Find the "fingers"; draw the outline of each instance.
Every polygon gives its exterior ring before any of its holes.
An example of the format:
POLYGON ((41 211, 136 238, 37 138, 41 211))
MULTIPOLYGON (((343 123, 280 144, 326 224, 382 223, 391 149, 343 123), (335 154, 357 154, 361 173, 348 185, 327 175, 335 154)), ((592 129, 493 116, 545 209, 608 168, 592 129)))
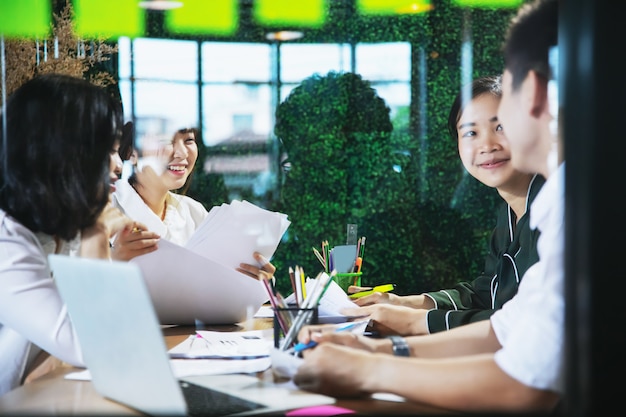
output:
POLYGON ((158 243, 159 239, 143 239, 126 242, 122 239, 118 239, 112 244, 111 251, 111 257, 116 260, 120 260, 127 261, 135 257, 158 250, 158 243))
POLYGON ((245 263, 241 263, 236 270, 252 278, 257 279, 272 279, 276 269, 273 264, 270 263, 262 254, 258 252, 254 252, 253 255, 255 259, 261 266, 261 267, 245 263))
POLYGON ((111 255, 114 260, 129 260, 137 256, 152 252, 158 249, 158 243, 160 239, 159 235, 148 230, 146 226, 141 223, 135 222, 127 225, 121 232, 117 234, 111 248, 111 255))
POLYGON ((348 294, 351 294, 364 291, 370 290, 374 287, 363 287, 352 285, 351 284, 348 288, 348 294))
POLYGON ((262 279, 266 276, 265 275, 261 276, 260 277, 262 271, 266 275, 267 273, 268 272, 263 271, 257 267, 249 264, 241 263, 239 267, 236 270, 254 279, 262 279))
POLYGON ((340 311, 341 314, 348 317, 355 317, 366 316, 370 314, 371 312, 367 309, 363 307, 359 307, 357 308, 342 308, 340 311))
POLYGON ((243 267, 234 268, 237 269, 235 270, 251 278, 258 280, 258 274, 255 274, 246 269, 242 268, 243 267))
POLYGON ((373 294, 368 295, 358 298, 352 300, 353 302, 359 306, 367 306, 377 304, 381 302, 382 300, 383 293, 378 292, 374 292, 373 294))
POLYGON ((333 330, 337 327, 333 324, 321 324, 319 325, 308 325, 303 327, 298 334, 298 341, 304 343, 308 343, 311 339, 311 335, 314 333, 320 333, 326 330, 333 330))
POLYGON ((253 256, 261 266, 261 269, 265 271, 270 273, 272 275, 276 272, 276 268, 271 264, 267 258, 260 253, 258 252, 254 252, 253 256))

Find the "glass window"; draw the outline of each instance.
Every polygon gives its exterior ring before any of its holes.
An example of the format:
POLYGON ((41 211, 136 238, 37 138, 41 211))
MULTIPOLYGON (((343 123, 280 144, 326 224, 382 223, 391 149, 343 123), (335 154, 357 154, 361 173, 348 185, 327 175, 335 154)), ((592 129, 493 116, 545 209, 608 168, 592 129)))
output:
POLYGON ((147 135, 172 135, 176 130, 186 127, 198 127, 198 91, 196 86, 192 84, 185 84, 163 81, 135 81, 134 86, 135 108, 135 127, 137 143, 141 146, 142 136, 147 135))
POLYGON ((284 83, 299 83, 304 79, 316 73, 322 75, 324 75, 330 71, 351 71, 350 50, 348 46, 343 44, 282 44, 280 47, 280 55, 281 81, 284 83))
POLYGON ((227 85, 204 85, 203 90, 203 113, 204 141, 208 146, 218 145, 225 142, 242 141, 253 138, 257 141, 267 142, 270 135, 271 125, 271 97, 269 85, 243 84, 229 84, 227 85))
POLYGON ((197 42, 191 41, 169 40, 140 38, 133 41, 134 77, 138 78, 171 80, 182 81, 196 81, 198 78, 197 63, 198 47, 197 42))
POLYGON ((207 83, 222 82, 238 82, 242 81, 251 82, 267 82, 270 78, 270 46, 266 44, 204 42, 202 45, 202 80, 207 83))
POLYGON ((387 42, 386 43, 368 44, 358 44, 356 47, 356 72, 360 74, 366 79, 377 80, 410 81, 411 55, 410 44, 406 42, 391 43, 387 42))
MULTIPOLYGON (((303 30, 303 38, 293 41, 268 41, 265 30, 242 18, 238 35, 220 38, 170 39, 154 18, 150 37, 120 41, 119 62, 120 86, 126 117, 135 120, 137 136, 170 133, 183 126, 199 125, 206 150, 201 153, 204 173, 213 179, 200 185, 192 196, 210 205, 242 198, 271 210, 285 212, 293 221, 274 259, 279 271, 297 262, 313 273, 318 266, 309 249, 327 238, 337 245, 345 238, 345 223, 356 223, 368 240, 368 255, 363 265, 365 285, 368 277, 398 276, 398 293, 411 293, 448 287, 461 280, 471 280, 483 269, 488 237, 493 227, 496 205, 501 201, 495 192, 464 173, 455 143, 447 138, 446 123, 449 107, 466 75, 501 72, 500 48, 502 33, 510 15, 507 10, 468 11, 463 15, 470 23, 447 30, 430 30, 423 15, 366 19, 340 17, 351 11, 336 8, 327 28, 303 30), (352 85, 342 77, 333 88, 312 83, 292 110, 294 122, 284 131, 276 132, 277 111, 306 80, 316 75, 324 79, 331 71, 341 75, 353 72, 371 88, 364 88, 360 81, 352 85), (474 26, 481 28, 481 36, 467 36, 474 26), (211 187, 221 183, 226 194, 211 187), (417 38, 418 33, 428 33, 428 37, 417 38), (384 101, 383 108, 372 94, 384 101)), ((439 10, 438 20, 448 13, 458 15, 458 9, 439 10)))

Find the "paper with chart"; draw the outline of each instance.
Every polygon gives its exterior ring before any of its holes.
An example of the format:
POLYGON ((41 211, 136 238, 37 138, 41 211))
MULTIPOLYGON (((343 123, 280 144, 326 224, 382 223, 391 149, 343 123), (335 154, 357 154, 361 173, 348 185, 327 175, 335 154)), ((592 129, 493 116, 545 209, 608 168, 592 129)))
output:
POLYGON ((170 358, 175 359, 253 359, 265 357, 269 357, 271 348, 273 347, 273 332, 270 328, 270 331, 260 330, 231 332, 211 331, 198 330, 195 334, 191 335, 182 342, 172 348, 168 351, 170 358))

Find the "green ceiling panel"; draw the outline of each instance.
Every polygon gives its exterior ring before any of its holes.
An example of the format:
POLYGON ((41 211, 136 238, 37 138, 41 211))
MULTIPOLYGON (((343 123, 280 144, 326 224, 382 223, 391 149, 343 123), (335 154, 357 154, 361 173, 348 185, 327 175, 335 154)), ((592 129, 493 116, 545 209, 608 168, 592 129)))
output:
POLYGON ((359 14, 366 15, 392 15, 418 13, 423 13, 432 10, 433 6, 431 0, 356 0, 356 7, 359 14))
POLYGON ((273 27, 282 26, 319 27, 325 23, 327 12, 327 5, 325 0, 299 0, 295 2, 292 0, 256 0, 253 4, 253 12, 255 20, 260 24, 273 27))
POLYGON ((167 11, 165 15, 165 22, 167 29, 173 33, 188 34, 232 35, 237 31, 238 25, 238 0, 181 0, 183 7, 167 11))
POLYGON ((488 8, 516 8, 520 6, 523 2, 523 0, 453 0, 453 4, 463 7, 488 8))
POLYGON ((73 0, 75 15, 75 30, 78 36, 88 39, 91 38, 117 38, 121 36, 135 37, 143 36, 145 27, 145 11, 138 6, 139 0, 73 0))
POLYGON ((50 0, 0 0, 0 33, 7 38, 42 37, 47 37, 50 33, 50 29, 52 21, 52 16, 50 0))

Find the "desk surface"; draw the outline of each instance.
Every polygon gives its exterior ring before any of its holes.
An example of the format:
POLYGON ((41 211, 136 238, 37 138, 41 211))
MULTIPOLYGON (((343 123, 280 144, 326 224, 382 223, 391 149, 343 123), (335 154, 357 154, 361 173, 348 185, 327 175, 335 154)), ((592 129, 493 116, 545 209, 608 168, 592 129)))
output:
MULTIPOLYGON (((115 402, 105 399, 97 393, 89 381, 66 380, 63 375, 78 370, 70 366, 64 365, 0 397, 0 414, 32 414, 73 415, 98 414, 113 415, 117 414, 132 415, 143 415, 138 412, 115 402)), ((412 415, 425 414, 446 414, 442 410, 410 403, 367 398, 369 399, 350 400, 338 399, 335 405, 354 410, 360 414, 374 415, 407 414, 412 415)), ((194 333, 196 328, 192 326, 175 326, 163 328, 168 349, 183 341, 187 336, 194 333)), ((239 325, 206 327, 205 330, 231 331, 238 330, 256 330, 272 328, 272 319, 255 319, 251 322, 239 325)), ((268 370, 258 375, 261 379, 273 379, 272 371, 268 370)))

